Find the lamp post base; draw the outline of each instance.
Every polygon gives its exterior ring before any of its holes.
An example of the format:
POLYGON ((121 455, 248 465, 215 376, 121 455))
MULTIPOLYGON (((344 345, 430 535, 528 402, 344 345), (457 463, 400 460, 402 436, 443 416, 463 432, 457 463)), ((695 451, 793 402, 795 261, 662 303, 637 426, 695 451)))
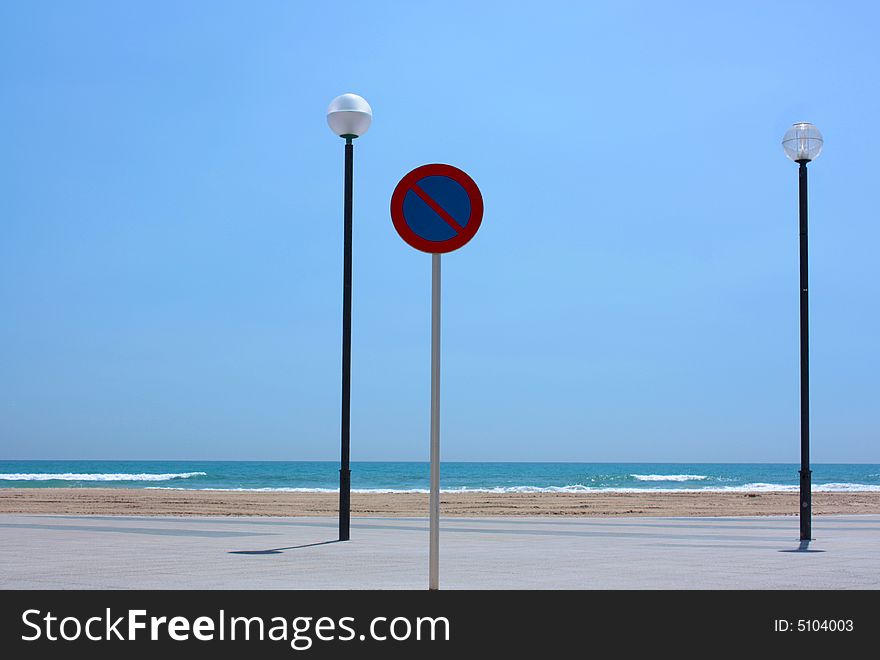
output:
POLYGON ((799 471, 800 479, 800 541, 806 541, 812 540, 811 535, 811 477, 812 471, 803 469, 799 471))
POLYGON ((340 469, 340 498, 339 541, 346 541, 350 540, 350 484, 351 474, 350 470, 344 470, 340 469))

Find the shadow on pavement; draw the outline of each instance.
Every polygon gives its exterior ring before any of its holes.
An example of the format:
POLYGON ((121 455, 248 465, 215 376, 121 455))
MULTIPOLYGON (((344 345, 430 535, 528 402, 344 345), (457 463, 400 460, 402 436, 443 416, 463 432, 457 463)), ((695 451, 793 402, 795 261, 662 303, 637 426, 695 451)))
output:
POLYGON ((290 550, 325 545, 341 542, 337 539, 334 540, 326 541, 286 547, 262 550, 231 551, 227 554, 256 555, 260 555, 281 554, 286 550, 290 550))
POLYGON ((797 553, 818 553, 825 552, 824 550, 812 549, 809 548, 810 540, 801 540, 797 549, 791 549, 781 550, 778 552, 797 553))

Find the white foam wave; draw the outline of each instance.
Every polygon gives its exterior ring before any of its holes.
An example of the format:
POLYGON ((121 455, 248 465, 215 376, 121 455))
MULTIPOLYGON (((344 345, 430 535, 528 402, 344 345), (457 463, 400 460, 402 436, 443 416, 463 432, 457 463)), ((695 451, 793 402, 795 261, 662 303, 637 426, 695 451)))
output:
POLYGON ((702 475, 676 474, 672 475, 666 475, 652 474, 648 475, 634 474, 629 475, 639 481, 666 481, 679 482, 700 480, 704 480, 709 477, 702 475))
MULTIPOLYGON (((787 485, 768 483, 750 483, 741 486, 729 487, 723 487, 715 489, 704 489, 707 490, 716 490, 720 492, 799 492, 799 485, 787 485)), ((829 483, 825 484, 813 484, 811 488, 811 492, 880 492, 880 485, 876 485, 853 483, 829 483)))
MULTIPOLYGON (((479 488, 464 487, 441 489, 442 493, 454 494, 459 493, 561 493, 613 491, 613 489, 592 488, 578 484, 568 486, 554 487, 522 486, 479 488)), ((197 489, 154 486, 146 489, 169 490, 195 490, 221 492, 280 492, 303 493, 339 493, 338 488, 279 487, 231 488, 203 488, 197 489)), ((376 494, 384 494, 407 493, 426 494, 431 492, 427 489, 420 488, 404 489, 384 488, 358 489, 354 488, 351 493, 376 494)), ((634 492, 643 492, 647 489, 630 489, 634 492)))
POLYGON ((880 492, 880 485, 873 485, 850 483, 831 483, 827 484, 821 484, 812 488, 813 491, 822 492, 858 492, 862 491, 875 492, 880 492))
MULTIPOLYGON (((266 492, 289 493, 339 493, 338 488, 298 487, 262 487, 246 488, 242 487, 228 488, 207 487, 203 488, 188 488, 165 486, 151 486, 144 489, 153 490, 164 490, 189 491, 193 490, 213 492, 251 492, 255 493, 266 492)), ((373 489, 352 489, 351 493, 376 494, 413 493, 429 493, 429 489, 404 489, 377 488, 373 489)), ((461 492, 443 490, 440 492, 461 492)), ((470 492, 488 492, 484 491, 474 490, 470 492)))
MULTIPOLYGON (((451 494, 466 493, 500 494, 507 493, 711 493, 798 492, 799 486, 767 483, 751 483, 738 486, 709 487, 699 488, 663 488, 589 487, 579 484, 558 487, 518 486, 483 488, 475 488, 465 487, 441 489, 441 493, 451 494)), ((176 490, 193 490, 223 492, 279 492, 302 493, 339 493, 338 489, 332 488, 279 487, 275 488, 207 488, 193 489, 155 486, 147 489, 176 490)), ((831 483, 812 486, 812 492, 880 492, 880 486, 854 483, 831 483)), ((427 494, 430 490, 419 488, 407 489, 376 488, 372 489, 352 489, 352 493, 375 494, 385 494, 404 493, 427 494)))
MULTIPOLYGON (((716 490, 720 492, 799 492, 799 485, 788 485, 769 483, 749 483, 739 486, 720 487, 716 490)), ((817 486, 813 486, 812 490, 816 490, 817 486)))
POLYGON ((7 481, 86 481, 99 482, 122 481, 142 481, 155 482, 189 478, 197 476, 206 476, 206 472, 189 472, 185 473, 168 473, 164 474, 142 473, 137 474, 121 473, 0 473, 0 480, 7 481))

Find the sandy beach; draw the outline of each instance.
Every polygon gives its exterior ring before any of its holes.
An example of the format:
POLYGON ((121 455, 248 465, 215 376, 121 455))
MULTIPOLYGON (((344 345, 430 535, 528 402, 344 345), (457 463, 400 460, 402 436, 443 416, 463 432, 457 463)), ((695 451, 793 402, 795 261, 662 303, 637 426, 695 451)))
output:
MULTIPOLYGON (((0 513, 172 516, 328 516, 337 512, 338 496, 332 493, 228 492, 102 488, 0 489, 0 513)), ((793 515, 798 511, 797 493, 778 492, 756 493, 644 493, 466 493, 442 494, 441 515, 462 517, 487 516, 726 516, 793 515)), ((418 517, 427 515, 428 495, 413 493, 353 493, 352 514, 358 516, 418 517)), ((813 514, 880 514, 880 493, 871 492, 813 493, 813 514)))

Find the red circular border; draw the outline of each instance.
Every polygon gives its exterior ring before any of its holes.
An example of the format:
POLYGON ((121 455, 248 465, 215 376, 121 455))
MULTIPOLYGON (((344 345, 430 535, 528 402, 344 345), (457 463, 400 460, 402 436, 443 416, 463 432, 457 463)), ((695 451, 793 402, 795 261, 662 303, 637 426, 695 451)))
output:
POLYGON ((396 230, 403 240, 411 246, 421 251, 434 254, 451 252, 463 246, 473 238, 480 226, 483 214, 483 201, 479 188, 470 176, 458 168, 445 164, 428 164, 416 168, 404 176, 397 185, 392 195, 390 208, 392 221, 396 230), (403 213, 403 204, 405 196, 416 182, 428 176, 444 176, 452 179, 464 188, 470 201, 471 211, 463 232, 445 241, 430 241, 419 236, 408 226, 403 213))

